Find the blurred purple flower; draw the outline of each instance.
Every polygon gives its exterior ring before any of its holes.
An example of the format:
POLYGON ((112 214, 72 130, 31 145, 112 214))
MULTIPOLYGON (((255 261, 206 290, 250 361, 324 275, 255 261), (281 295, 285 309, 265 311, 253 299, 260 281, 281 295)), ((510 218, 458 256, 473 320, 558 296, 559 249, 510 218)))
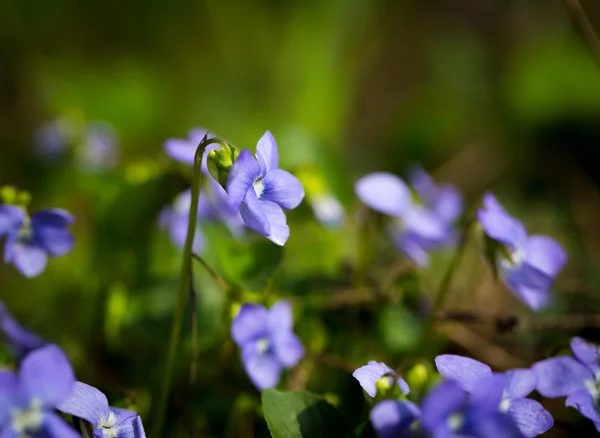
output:
MULTIPOLYGON (((187 189, 178 195, 171 206, 163 208, 159 216, 159 224, 161 228, 168 231, 172 243, 180 249, 184 249, 187 234, 189 215, 191 203, 191 189, 187 189)), ((193 251, 198 254, 204 249, 204 238, 199 227, 197 225, 193 246, 193 251)), ((198 210, 199 217, 204 213, 200 209, 205 208, 206 202, 201 192, 198 210)))
POLYGON ((40 436, 52 438, 76 438, 81 436, 53 411, 55 407, 68 398, 75 382, 73 371, 67 357, 60 348, 55 345, 47 345, 31 352, 22 360, 18 374, 4 370, 0 370, 0 429, 3 437, 19 437, 40 436))
POLYGON ((316 218, 323 226, 332 228, 339 227, 342 223, 344 219, 344 208, 340 202, 336 198, 329 194, 325 194, 323 195, 318 195, 310 197, 309 200, 313 211, 316 218))
POLYGON ((277 146, 274 137, 267 130, 258 143, 255 157, 246 149, 242 150, 231 168, 227 184, 227 192, 231 206, 235 211, 239 210, 242 218, 247 226, 279 245, 283 246, 289 237, 289 229, 283 209, 294 209, 300 204, 305 195, 303 187, 299 180, 288 172, 278 168, 279 160, 277 146))
POLYGON ((600 346, 590 343, 579 337, 574 337, 571 341, 571 349, 575 357, 561 356, 547 359, 534 364, 531 368, 538 378, 537 389, 543 396, 550 398, 567 397, 566 406, 574 407, 584 416, 594 422, 595 427, 600 433, 600 412, 598 408, 600 401, 600 346))
POLYGON ((437 187, 425 172, 416 171, 413 177, 416 187, 417 193, 423 196, 424 206, 412 202, 410 190, 404 181, 395 175, 384 172, 373 173, 365 176, 358 180, 355 186, 355 190, 361 201, 374 210, 393 217, 397 219, 391 229, 396 244, 403 253, 419 266, 427 266, 429 262, 428 251, 453 243, 453 223, 462 211, 462 199, 459 192, 446 186, 437 187))
POLYGON ((57 406, 57 409, 62 412, 79 418, 88 422, 92 425, 94 438, 104 438, 108 437, 121 438, 145 438, 145 433, 141 419, 138 414, 132 411, 124 409, 110 407, 106 396, 99 390, 89 385, 79 382, 75 382, 73 389, 69 397, 57 406))
POLYGON ((13 263, 20 272, 27 277, 33 277, 39 275, 45 268, 48 256, 62 256, 71 251, 74 245, 73 234, 66 228, 73 223, 74 219, 68 212, 60 209, 50 209, 42 210, 29 217, 23 208, 11 205, 0 205, 0 237, 7 236, 4 255, 6 263, 13 263))
POLYGON ((46 343, 42 338, 21 326, 17 320, 12 316, 2 301, 0 301, 0 326, 4 338, 8 341, 8 345, 11 351, 16 355, 21 358, 30 352, 45 345, 46 343))
MULTIPOLYGON (((168 139, 164 144, 165 153, 174 160, 181 162, 190 166, 194 166, 195 153, 201 141, 208 132, 207 130, 200 128, 193 128, 188 135, 188 139, 168 139)), ((218 145, 210 145, 214 148, 218 148, 218 145)), ((206 152, 203 158, 203 163, 206 159, 206 152)), ((213 135, 209 135, 208 138, 213 138, 213 135)))
POLYGON ((372 408, 370 415, 370 421, 379 438, 409 438, 413 437, 412 427, 414 423, 420 417, 420 410, 418 406, 407 400, 383 400, 372 408))
POLYGON ((528 236, 524 225, 519 221, 511 216, 498 202, 492 194, 488 193, 484 198, 484 208, 478 211, 478 219, 488 236, 506 247, 510 254, 499 262, 499 269, 507 285, 513 293, 533 310, 538 310, 547 305, 550 299, 550 289, 556 276, 566 263, 567 255, 560 245, 550 237, 538 235, 528 236))
POLYGON ((75 129, 74 123, 68 119, 62 118, 47 122, 43 125, 35 132, 34 143, 35 148, 44 158, 55 159, 64 154, 72 141, 73 141, 75 129))
MULTIPOLYGON (((505 373, 506 378, 500 401, 496 409, 510 416, 523 435, 528 438, 537 436, 549 430, 554 424, 553 417, 539 402, 526 398, 536 388, 537 382, 536 375, 529 369, 515 369, 505 373)), ((446 354, 437 356, 435 360, 436 366, 441 375, 446 379, 454 382, 463 390, 469 393, 475 392, 481 381, 493 375, 491 368, 485 364, 467 357, 446 354)))
POLYGON ((79 162, 82 168, 89 171, 104 171, 112 168, 118 163, 119 153, 116 132, 109 124, 102 122, 89 122, 82 135, 78 153, 79 162))
POLYGON ((375 397, 377 392, 376 383, 377 381, 385 376, 387 376, 391 385, 396 380, 399 387, 404 395, 409 394, 410 390, 407 383, 383 362, 369 361, 368 364, 356 369, 353 373, 353 377, 357 379, 364 391, 371 397, 375 397))
POLYGON ((244 304, 233 321, 231 329, 233 339, 242 351, 242 361, 245 369, 253 383, 260 390, 275 387, 279 381, 282 368, 290 368, 297 364, 304 355, 305 351, 300 340, 293 332, 293 319, 291 306, 286 301, 278 301, 268 310, 264 306, 256 304, 244 304))
POLYGON ((454 436, 481 438, 522 438, 523 436, 510 416, 499 411, 498 407, 501 401, 502 394, 507 385, 508 376, 500 374, 484 377, 469 395, 456 383, 452 381, 445 381, 441 383, 428 394, 421 407, 421 426, 429 435, 436 438, 456 437, 454 436))

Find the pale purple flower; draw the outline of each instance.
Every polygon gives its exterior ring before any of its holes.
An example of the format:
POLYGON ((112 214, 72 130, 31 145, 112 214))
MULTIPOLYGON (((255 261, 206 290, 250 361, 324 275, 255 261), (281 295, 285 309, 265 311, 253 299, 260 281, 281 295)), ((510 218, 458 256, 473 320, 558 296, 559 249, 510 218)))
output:
POLYGON ((415 422, 420 417, 420 410, 417 405, 407 400, 383 400, 374 406, 370 413, 370 421, 379 438, 410 438, 414 436, 412 429, 415 422))
POLYGON ((0 369, 0 430, 3 437, 18 437, 41 436, 51 438, 78 438, 79 434, 54 412, 54 408, 68 398, 75 382, 73 371, 67 357, 60 348, 55 345, 47 345, 31 352, 21 362, 18 374, 0 369))
POLYGON ((57 406, 58 410, 67 414, 77 417, 86 421, 93 427, 93 438, 145 438, 145 433, 141 419, 137 413, 126 409, 116 408, 110 406, 106 397, 102 392, 91 386, 81 382, 75 382, 73 389, 69 397, 57 406))
POLYGON ((498 202, 492 194, 488 193, 484 198, 484 208, 478 211, 478 219, 486 233, 490 238, 505 246, 509 253, 508 257, 501 257, 498 267, 508 287, 513 293, 533 310, 539 310, 548 304, 550 300, 550 289, 556 276, 566 263, 567 255, 560 245, 553 239, 547 236, 537 235, 528 236, 524 225, 519 221, 511 216, 498 202))
POLYGON ((331 194, 322 194, 320 195, 315 195, 309 198, 310 203, 314 214, 319 223, 325 227, 334 228, 341 226, 344 219, 344 208, 340 202, 331 194))
POLYGON ((3 336, 8 343, 8 346, 13 353, 21 358, 30 352, 47 344, 41 337, 26 329, 12 316, 2 301, 0 301, 0 326, 3 336))
POLYGON ((295 208, 300 204, 305 194, 301 182, 294 176, 288 172, 278 168, 279 160, 277 145, 274 138, 270 132, 266 131, 259 141, 256 150, 256 158, 247 149, 242 150, 231 168, 227 184, 227 192, 231 206, 235 211, 239 210, 242 218, 247 226, 279 245, 284 245, 289 236, 289 229, 284 211, 295 208))
MULTIPOLYGON (((178 195, 171 206, 163 208, 159 216, 159 223, 160 227, 168 232, 172 243, 180 249, 184 248, 187 235, 190 208, 191 204, 191 189, 187 189, 178 195)), ((195 233, 193 245, 193 251, 198 254, 202 252, 205 242, 199 226, 197 226, 195 233)), ((201 206, 205 204, 204 200, 198 207, 199 214, 201 206)), ((201 199, 203 198, 201 193, 201 199)))
POLYGON ((384 172, 379 172, 367 175, 358 180, 355 186, 355 190, 360 200, 375 211, 391 216, 395 219, 390 230, 396 244, 401 251, 416 264, 420 266, 427 266, 429 262, 428 251, 442 247, 452 242, 454 233, 452 227, 455 220, 462 210, 462 199, 456 190, 449 190, 445 186, 441 188, 426 186, 422 183, 423 175, 417 175, 415 181, 419 187, 418 191, 424 196, 423 204, 413 202, 410 189, 402 179, 392 174, 384 172))
POLYGON ((233 339, 242 351, 242 362, 247 373, 254 385, 260 390, 275 387, 279 381, 280 375, 283 368, 290 368, 297 364, 304 355, 305 351, 301 341, 293 332, 293 319, 291 305, 284 301, 278 301, 269 309, 257 304, 244 304, 233 321, 231 331, 233 339))
POLYGON ((369 361, 367 364, 357 369, 353 372, 353 377, 357 379, 364 391, 371 397, 375 397, 377 391, 376 386, 376 382, 386 376, 389 380, 390 384, 396 381, 403 394, 405 395, 409 394, 410 390, 408 384, 389 367, 384 362, 369 361))
MULTIPOLYGON (((554 420, 548 411, 537 401, 525 397, 535 390, 537 383, 536 375, 529 369, 515 369, 504 373, 506 378, 496 410, 507 414, 525 437, 534 437, 547 431, 553 426, 554 420)), ((443 377, 456 383, 460 388, 468 393, 474 393, 482 381, 494 374, 489 366, 471 358, 455 355, 440 355, 435 358, 436 367, 443 377)))
POLYGON ((109 124, 102 122, 91 122, 87 124, 81 137, 81 144, 78 145, 78 156, 80 166, 85 170, 96 172, 112 169, 118 163, 119 155, 119 151, 117 137, 115 130, 109 124))
POLYGON ((538 379, 537 390, 544 396, 549 398, 566 397, 566 406, 575 407, 583 415, 594 422, 595 427, 600 433, 600 412, 598 407, 600 403, 600 347, 575 336, 571 341, 571 349, 575 357, 567 356, 562 356, 546 359, 533 365, 532 369, 538 379))
POLYGON ((34 143, 35 148, 44 158, 51 159, 56 159, 64 154, 73 140, 76 128, 73 122, 69 119, 62 119, 62 118, 47 122, 43 125, 35 132, 34 143))
POLYGON ((501 401, 502 394, 507 385, 508 376, 499 374, 497 375, 490 375, 482 379, 470 394, 465 391, 454 381, 445 381, 441 383, 428 394, 421 406, 421 426, 426 433, 433 438, 447 438, 454 437, 469 438, 522 438, 523 436, 511 417, 499 411, 498 406, 501 401))
POLYGON ((6 236, 4 257, 6 263, 13 263, 22 274, 28 277, 33 277, 38 275, 45 269, 48 256, 61 256, 70 252, 74 245, 73 235, 67 227, 73 223, 74 219, 68 212, 60 209, 51 209, 41 210, 29 217, 23 208, 12 205, 0 205, 0 238, 6 236))
MULTIPOLYGON (((173 159, 193 167, 196 151, 204 137, 208 132, 207 130, 199 128, 195 128, 189 131, 188 139, 168 139, 164 144, 165 152, 173 159)), ((213 138, 214 136, 209 134, 208 138, 213 138)), ((218 144, 212 147, 219 148, 218 144)), ((205 159, 203 156, 203 162, 205 159)))

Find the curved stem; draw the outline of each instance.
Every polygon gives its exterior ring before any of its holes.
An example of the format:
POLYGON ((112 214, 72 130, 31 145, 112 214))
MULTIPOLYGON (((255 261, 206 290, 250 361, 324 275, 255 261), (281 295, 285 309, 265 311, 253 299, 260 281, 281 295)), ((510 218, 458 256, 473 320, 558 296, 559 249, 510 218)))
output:
POLYGON ((170 393, 173 377, 175 362, 181 335, 182 323, 184 315, 186 299, 189 293, 189 284, 191 273, 191 265, 194 239, 197 225, 198 208, 200 191, 203 176, 201 168, 203 155, 207 146, 211 144, 218 144, 223 148, 229 148, 226 142, 217 138, 208 139, 206 135, 196 150, 194 162, 190 209, 187 232, 179 281, 179 289, 173 315, 172 324, 167 356, 167 362, 157 405, 155 424, 153 432, 156 438, 162 437, 168 398, 170 393))
POLYGON ((195 253, 191 256, 202 265, 209 275, 221 290, 227 294, 231 293, 231 286, 220 276, 219 276, 201 256, 195 253))

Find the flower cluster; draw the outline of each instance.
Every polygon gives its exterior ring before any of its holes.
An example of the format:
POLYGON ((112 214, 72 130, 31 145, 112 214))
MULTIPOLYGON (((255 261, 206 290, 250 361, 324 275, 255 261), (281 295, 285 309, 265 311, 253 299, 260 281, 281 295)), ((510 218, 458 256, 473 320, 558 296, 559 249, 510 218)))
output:
POLYGON ((0 327, 12 350, 19 353, 20 361, 18 371, 0 370, 0 435, 4 437, 20 437, 37 436, 47 438, 65 438, 87 436, 93 436, 99 438, 145 438, 145 434, 141 419, 135 412, 125 409, 110 407, 105 395, 95 388, 84 383, 76 381, 73 370, 66 355, 57 345, 45 343, 41 338, 25 329, 10 315, 3 303, 0 302, 0 327), (86 422, 79 433, 58 415, 57 411, 70 415, 86 422))

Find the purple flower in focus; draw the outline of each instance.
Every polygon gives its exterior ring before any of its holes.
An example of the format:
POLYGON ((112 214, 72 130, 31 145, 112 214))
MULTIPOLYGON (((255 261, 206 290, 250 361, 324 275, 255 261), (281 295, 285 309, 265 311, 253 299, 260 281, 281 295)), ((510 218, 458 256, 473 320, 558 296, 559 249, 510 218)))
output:
POLYGON ((22 360, 18 374, 4 370, 0 371, 0 428, 3 437, 20 437, 39 436, 53 438, 76 438, 81 436, 54 412, 54 408, 68 398, 75 382, 73 371, 67 358, 61 349, 55 345, 47 345, 30 353, 22 360))
POLYGON ((114 167, 118 163, 119 153, 116 132, 109 124, 98 122, 90 122, 86 127, 81 137, 78 154, 80 165, 85 169, 91 171, 103 171, 114 167))
POLYGON ((549 398, 566 397, 566 406, 575 407, 584 416, 592 421, 600 433, 600 346, 590 343, 577 336, 571 339, 571 349, 575 357, 561 356, 547 359, 534 364, 531 368, 538 378, 537 390, 544 396, 549 398))
POLYGON ((362 366, 353 372, 353 377, 357 379, 364 391, 371 397, 375 397, 377 392, 376 382, 383 377, 387 376, 391 385, 396 380, 397 384, 404 395, 409 394, 410 390, 408 384, 389 367, 385 364, 383 362, 369 361, 367 365, 362 366))
MULTIPOLYGON (((174 160, 193 166, 194 164, 195 154, 198 147, 204 137, 208 132, 207 130, 199 128, 193 128, 188 135, 188 139, 168 139, 164 144, 165 152, 174 160)), ((211 138, 215 136, 209 135, 208 138, 211 138)), ((207 158, 203 157, 203 162, 207 158)), ((218 148, 218 145, 212 146, 218 148)))
POLYGON ((533 310, 538 310, 547 305, 550 299, 550 289, 556 276, 566 263, 567 255, 560 245, 550 237, 538 235, 528 236, 524 225, 519 221, 511 216, 498 202, 492 194, 488 193, 484 198, 484 209, 478 210, 478 219, 487 235, 507 248, 509 256, 503 258, 499 264, 499 269, 507 285, 512 292, 533 310))
POLYGON ((473 390, 470 395, 462 389, 454 381, 445 381, 441 383, 428 394, 421 406, 421 426, 432 438, 462 437, 485 438, 523 438, 522 434, 516 426, 512 418, 498 410, 503 391, 507 386, 508 377, 501 374, 484 377, 473 390))
MULTIPOLYGON (((159 216, 159 224, 161 228, 168 231, 172 243, 180 249, 184 248, 187 235, 188 224, 191 201, 191 189, 188 189, 178 195, 171 206, 163 208, 159 216)), ((204 237, 197 225, 193 245, 193 250, 196 254, 201 253, 204 247, 204 237)), ((199 203, 198 211, 200 217, 200 211, 201 205, 206 205, 205 201, 199 203)), ((200 201, 204 197, 200 194, 200 201)))
POLYGON ((242 351, 242 362, 247 373, 255 386, 260 390, 275 387, 279 381, 281 369, 292 367, 298 363, 305 353, 302 343, 293 332, 293 319, 291 305, 284 301, 278 301, 268 310, 264 306, 256 304, 244 304, 233 321, 231 329, 233 339, 242 351))
POLYGON ((427 266, 429 262, 429 256, 427 252, 451 243, 454 234, 452 228, 454 221, 462 210, 462 199, 455 190, 449 190, 445 185, 438 189, 431 180, 429 184, 423 184, 423 173, 414 177, 418 187, 416 191, 423 196, 424 205, 416 204, 411 198, 411 191, 403 180, 392 174, 384 172, 380 172, 367 175, 358 180, 355 186, 355 190, 361 201, 374 210, 395 218, 394 226, 390 228, 396 244, 403 253, 419 266, 427 266))
POLYGON ((138 414, 132 411, 124 409, 110 407, 106 396, 99 390, 89 385, 79 382, 75 382, 71 395, 64 401, 57 406, 58 410, 67 414, 83 419, 90 423, 93 428, 93 438, 145 438, 145 433, 141 419, 138 414))
POLYGON ((23 208, 12 205, 0 205, 0 237, 7 236, 4 255, 6 263, 13 263, 20 272, 27 277, 33 277, 39 275, 45 268, 48 256, 62 256, 71 251, 74 245, 73 234, 66 228, 74 222, 73 217, 66 211, 59 209, 50 209, 42 210, 29 217, 23 208))
MULTIPOLYGON (((525 437, 534 437, 547 431, 553 426, 554 420, 550 414, 539 402, 526 398, 536 388, 537 382, 536 375, 530 370, 526 369, 514 369, 504 374, 506 377, 505 386, 502 390, 501 397, 496 410, 507 414, 525 437)), ((478 385, 487 378, 493 375, 491 368, 487 365, 473 359, 461 356, 448 354, 437 356, 435 360, 437 369, 443 377, 457 384, 460 388, 468 393, 476 392, 478 385)))
POLYGON ((0 326, 4 338, 8 341, 8 345, 11 351, 16 355, 21 358, 28 354, 28 353, 45 345, 46 343, 43 339, 21 326, 17 320, 11 315, 2 301, 0 301, 0 326))
POLYGON ((379 438, 409 438, 413 437, 412 427, 414 423, 420 417, 420 410, 418 406, 407 400, 383 400, 373 407, 370 413, 370 421, 379 438))
POLYGON ((271 133, 267 130, 258 143, 255 157, 246 149, 242 150, 231 168, 227 184, 227 192, 231 206, 235 211, 239 210, 242 218, 247 226, 279 245, 284 245, 289 236, 289 229, 283 209, 292 209, 298 207, 305 195, 302 185, 298 179, 288 172, 278 168, 279 159, 277 145, 271 133))

